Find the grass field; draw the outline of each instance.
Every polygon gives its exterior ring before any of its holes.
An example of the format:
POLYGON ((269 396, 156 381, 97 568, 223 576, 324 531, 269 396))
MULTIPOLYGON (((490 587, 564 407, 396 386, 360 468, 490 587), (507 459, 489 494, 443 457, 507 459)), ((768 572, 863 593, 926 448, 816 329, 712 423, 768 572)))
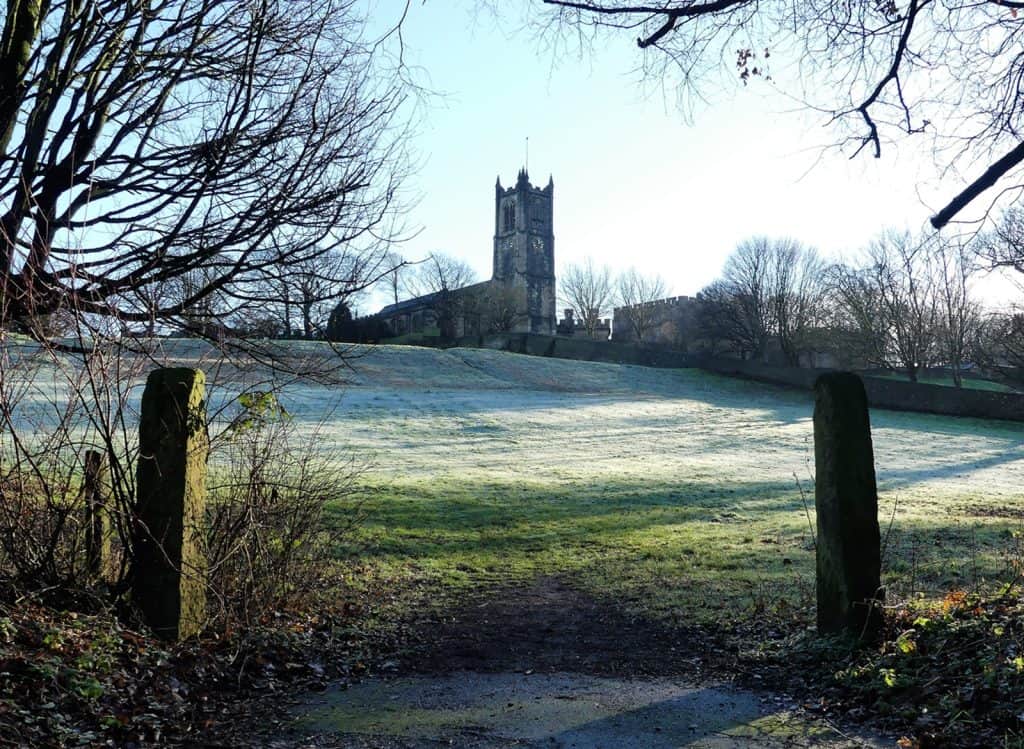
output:
MULTIPOLYGON (((366 574, 412 583, 440 605, 476 588, 553 573, 566 575, 588 590, 662 618, 714 622, 730 612, 810 613, 813 600, 813 445, 810 395, 710 375, 696 370, 669 370, 535 358, 488 351, 379 347, 360 359, 344 391, 305 385, 283 395, 283 402, 311 431, 322 414, 318 444, 345 446, 372 466, 363 478, 366 517, 350 547, 337 550, 366 574)), ((881 411, 872 414, 889 599, 921 592, 932 598, 952 589, 991 589, 1013 580, 1020 567, 1020 540, 1024 527, 1024 425, 881 411)))
MULTIPOLYGON (((335 379, 286 383, 277 398, 291 418, 274 424, 300 448, 328 461, 332 477, 346 478, 352 461, 363 466, 355 495, 331 503, 327 521, 350 529, 330 552, 346 585, 327 586, 297 614, 338 647, 339 674, 444 672, 502 669, 527 675, 544 671, 726 678, 803 695, 832 714, 879 719, 898 736, 952 736, 949 746, 1019 746, 1024 672, 1021 588, 1024 576, 1024 424, 880 411, 871 412, 883 537, 883 575, 891 610, 882 643, 861 649, 810 634, 815 611, 812 394, 704 373, 530 357, 485 350, 373 347, 357 350, 348 368, 323 344, 289 342, 281 352, 302 370, 307 356, 333 372, 335 379), (1018 595, 979 599, 964 592, 994 593, 1009 589, 1018 595)), ((0 376, 0 388, 17 406, 14 431, 0 442, 3 461, 15 435, 31 444, 57 434, 54 450, 38 449, 73 471, 82 446, 98 444, 90 407, 106 393, 80 388, 77 413, 63 414, 75 361, 45 356, 39 364, 27 345, 13 360, 24 377, 0 376)), ((268 387, 265 368, 218 364, 209 348, 192 341, 166 341, 160 360, 205 368, 214 436, 239 410, 217 411, 236 395, 268 387)), ((110 386, 129 400, 123 432, 113 435, 130 449, 137 434, 140 387, 152 359, 115 358, 110 386)), ((225 477, 226 445, 256 445, 215 440, 210 485, 225 477)), ((288 458, 289 446, 279 431, 240 433, 271 440, 275 457, 288 458)), ((283 470, 273 460, 259 463, 271 480, 283 470)), ((296 660, 323 663, 321 651, 296 660)))
MULTIPOLYGON (((697 370, 672 370, 530 357, 485 350, 381 346, 358 350, 352 369, 338 368, 345 386, 304 383, 288 386, 280 397, 305 442, 332 455, 339 449, 369 466, 361 480, 364 519, 350 542, 336 554, 356 571, 353 582, 388 580, 442 606, 469 591, 552 573, 565 576, 588 591, 669 620, 720 621, 725 612, 811 613, 813 600, 813 449, 810 394, 711 375, 697 370)), ((884 570, 891 601, 919 593, 935 598, 952 589, 991 590, 1014 580, 1021 568, 1024 527, 1024 425, 875 410, 872 419, 885 551, 884 570)), ((168 353, 180 363, 198 364, 214 374, 213 405, 259 379, 259 373, 211 369, 194 343, 176 342, 168 353)), ((27 405, 45 415, 60 386, 38 373, 27 405)), ((331 353, 318 343, 291 343, 288 355, 330 360, 331 353)))
MULTIPOLYGON (((999 382, 978 377, 964 376, 962 380, 962 387, 966 389, 982 390, 994 392, 1017 392, 1014 388, 999 382)), ((919 383, 938 385, 949 387, 956 387, 951 376, 923 375, 918 378, 919 383)), ((875 377, 905 381, 909 381, 906 376, 897 372, 871 374, 875 377)))

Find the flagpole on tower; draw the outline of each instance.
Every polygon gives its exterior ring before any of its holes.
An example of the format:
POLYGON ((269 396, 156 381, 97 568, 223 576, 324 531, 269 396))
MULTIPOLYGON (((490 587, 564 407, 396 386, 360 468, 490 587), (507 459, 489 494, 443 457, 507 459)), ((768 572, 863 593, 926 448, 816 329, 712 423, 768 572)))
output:
POLYGON ((528 135, 525 139, 525 168, 528 173, 529 153, 529 138, 528 135))

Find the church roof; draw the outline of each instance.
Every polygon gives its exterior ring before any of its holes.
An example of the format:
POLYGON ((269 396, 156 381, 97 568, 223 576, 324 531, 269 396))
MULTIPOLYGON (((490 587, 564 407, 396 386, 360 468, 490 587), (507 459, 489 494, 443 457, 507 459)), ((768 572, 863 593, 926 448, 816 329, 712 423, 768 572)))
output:
POLYGON ((430 306, 444 293, 458 295, 480 291, 489 286, 492 282, 488 280, 444 292, 436 292, 388 305, 380 310, 377 315, 387 317, 395 314, 409 312, 421 308, 430 306))
POLYGON ((440 295, 440 291, 417 297, 388 305, 381 309, 377 314, 381 316, 389 316, 397 313, 409 311, 422 307, 428 306, 440 295))

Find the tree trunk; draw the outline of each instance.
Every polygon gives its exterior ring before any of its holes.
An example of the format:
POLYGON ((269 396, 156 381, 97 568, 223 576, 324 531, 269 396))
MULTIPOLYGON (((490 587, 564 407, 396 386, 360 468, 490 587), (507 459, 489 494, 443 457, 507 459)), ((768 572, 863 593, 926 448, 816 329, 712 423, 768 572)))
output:
POLYGON ((799 367, 799 352, 793 344, 785 342, 784 340, 780 338, 780 346, 783 352, 787 364, 792 367, 799 367))
POLYGON ((961 369, 958 361, 954 361, 951 368, 952 379, 956 388, 962 388, 963 386, 961 369))
POLYGON ((0 48, 3 71, 0 75, 0 151, 6 151, 16 124, 22 98, 20 87, 31 57, 32 47, 39 33, 40 25, 41 4, 39 0, 17 0, 8 3, 5 27, 0 48))
POLYGON ((313 326, 311 318, 312 310, 313 305, 311 301, 307 301, 302 304, 301 311, 302 309, 303 333, 305 339, 313 339, 313 326))
POLYGON ((291 304, 286 300, 283 305, 284 309, 284 334, 286 338, 291 338, 293 334, 293 330, 291 322, 291 304))

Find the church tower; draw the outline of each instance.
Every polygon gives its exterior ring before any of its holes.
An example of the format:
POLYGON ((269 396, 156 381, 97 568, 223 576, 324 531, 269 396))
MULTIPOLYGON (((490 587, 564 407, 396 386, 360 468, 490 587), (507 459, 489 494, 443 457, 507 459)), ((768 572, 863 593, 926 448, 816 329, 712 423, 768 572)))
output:
POLYGON ((552 335, 556 326, 555 296, 553 213, 553 179, 543 188, 531 186, 526 169, 521 169, 515 186, 504 189, 498 177, 495 196, 495 226, 492 282, 503 284, 521 296, 525 307, 521 319, 516 325, 515 332, 530 332, 552 335))

